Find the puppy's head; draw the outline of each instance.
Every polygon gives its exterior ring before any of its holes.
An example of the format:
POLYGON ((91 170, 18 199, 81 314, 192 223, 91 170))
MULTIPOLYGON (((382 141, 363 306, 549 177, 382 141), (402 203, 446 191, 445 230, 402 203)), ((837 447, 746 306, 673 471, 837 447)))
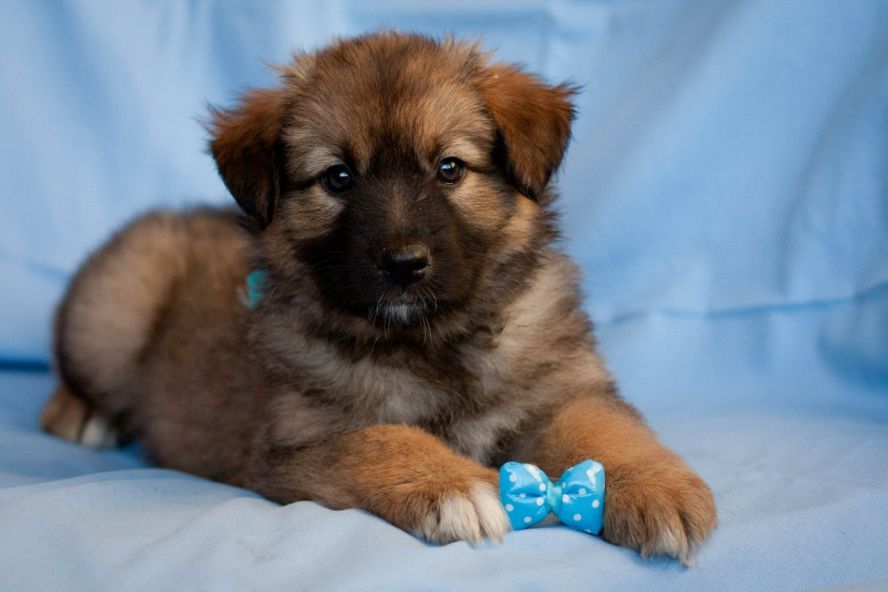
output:
POLYGON ((547 85, 513 66, 490 64, 475 46, 386 32, 342 42, 314 54, 299 55, 281 71, 280 87, 249 92, 233 110, 213 112, 211 149, 225 184, 265 238, 268 262, 283 279, 312 284, 328 307, 371 326, 398 327, 405 330, 466 311, 479 301, 492 296, 497 287, 520 282, 520 273, 552 233, 545 205, 549 199, 548 183, 562 158, 569 137, 572 87, 547 85))

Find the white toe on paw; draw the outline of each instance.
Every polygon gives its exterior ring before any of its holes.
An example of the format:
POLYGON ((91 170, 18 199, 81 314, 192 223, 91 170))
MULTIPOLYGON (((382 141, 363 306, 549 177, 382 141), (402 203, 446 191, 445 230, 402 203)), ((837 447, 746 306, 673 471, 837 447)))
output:
POLYGON ((445 540, 456 540, 463 539, 472 542, 481 542, 481 530, 477 513, 471 501, 463 496, 448 496, 441 501, 438 512, 439 516, 437 527, 439 536, 445 540))
POLYGON ((510 528, 510 524, 495 488, 491 485, 485 483, 475 485, 469 493, 478 515, 483 536, 497 543, 502 542, 504 535, 510 528))
POLYGON ((675 557, 682 561, 686 565, 690 564, 692 552, 689 546, 688 539, 682 528, 676 525, 666 525, 654 540, 648 553, 650 555, 665 555, 675 557))
POLYGON ((90 447, 99 449, 115 447, 117 441, 117 433, 116 429, 107 416, 94 411, 88 419, 81 432, 79 439, 80 444, 90 447))
POLYGON ((474 543, 480 543, 485 537, 499 543, 509 528, 508 520, 492 485, 485 483, 474 485, 467 496, 459 494, 444 496, 439 503, 437 511, 428 516, 421 526, 420 533, 431 542, 445 543, 461 540, 465 540, 474 543))

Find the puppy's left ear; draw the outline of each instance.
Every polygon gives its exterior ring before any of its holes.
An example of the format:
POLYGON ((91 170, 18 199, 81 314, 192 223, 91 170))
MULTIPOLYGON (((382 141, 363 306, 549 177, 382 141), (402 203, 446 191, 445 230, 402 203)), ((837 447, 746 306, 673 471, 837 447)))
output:
POLYGON ((574 109, 571 100, 577 88, 567 85, 550 86, 514 66, 497 64, 482 68, 479 83, 484 101, 498 128, 506 169, 517 189, 534 199, 538 199, 547 185, 551 176, 561 163, 570 135, 570 126, 574 116, 574 109))
POLYGON ((280 137, 286 111, 284 90, 280 89, 258 89, 247 92, 238 106, 230 110, 211 109, 212 120, 208 127, 211 134, 210 148, 223 181, 245 213, 261 228, 266 227, 271 221, 280 190, 280 173, 279 168, 280 137))

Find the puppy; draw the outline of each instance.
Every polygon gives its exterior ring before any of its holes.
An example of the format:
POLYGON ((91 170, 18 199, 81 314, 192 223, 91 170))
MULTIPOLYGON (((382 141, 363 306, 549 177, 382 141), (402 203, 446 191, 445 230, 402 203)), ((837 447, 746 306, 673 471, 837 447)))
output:
POLYGON ((553 245, 557 235, 550 178, 561 162, 570 133, 572 86, 550 86, 514 66, 492 63, 476 46, 384 32, 339 42, 314 54, 299 54, 281 69, 278 87, 248 92, 234 109, 212 111, 210 148, 221 175, 245 216, 226 211, 156 212, 137 219, 89 258, 72 282, 56 316, 55 355, 61 385, 42 416, 48 431, 93 445, 111 444, 114 429, 124 438, 139 437, 156 463, 251 489, 280 503, 311 499, 332 508, 364 508, 403 529, 437 543, 503 538, 509 524, 497 497, 497 466, 508 459, 535 463, 553 476, 585 458, 597 459, 606 467, 608 486, 602 537, 645 554, 665 554, 687 561, 717 523, 711 490, 680 458, 661 445, 635 409, 618 397, 612 380, 595 350, 589 321, 581 308, 576 266, 553 245), (264 273, 261 295, 247 301, 244 280, 255 269, 264 273))

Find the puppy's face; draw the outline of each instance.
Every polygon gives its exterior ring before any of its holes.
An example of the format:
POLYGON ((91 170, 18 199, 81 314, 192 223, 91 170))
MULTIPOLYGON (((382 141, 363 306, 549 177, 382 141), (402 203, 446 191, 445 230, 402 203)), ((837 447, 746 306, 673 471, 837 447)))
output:
POLYGON ((238 202, 264 232, 271 266, 284 275, 309 272, 326 305, 374 325, 406 328, 468 308, 483 292, 497 263, 529 246, 549 178, 560 162, 569 132, 571 89, 546 86, 515 68, 488 65, 474 47, 410 36, 379 34, 341 43, 315 54, 298 56, 282 73, 282 87, 250 93, 236 110, 215 113, 212 148, 221 173, 238 202))

